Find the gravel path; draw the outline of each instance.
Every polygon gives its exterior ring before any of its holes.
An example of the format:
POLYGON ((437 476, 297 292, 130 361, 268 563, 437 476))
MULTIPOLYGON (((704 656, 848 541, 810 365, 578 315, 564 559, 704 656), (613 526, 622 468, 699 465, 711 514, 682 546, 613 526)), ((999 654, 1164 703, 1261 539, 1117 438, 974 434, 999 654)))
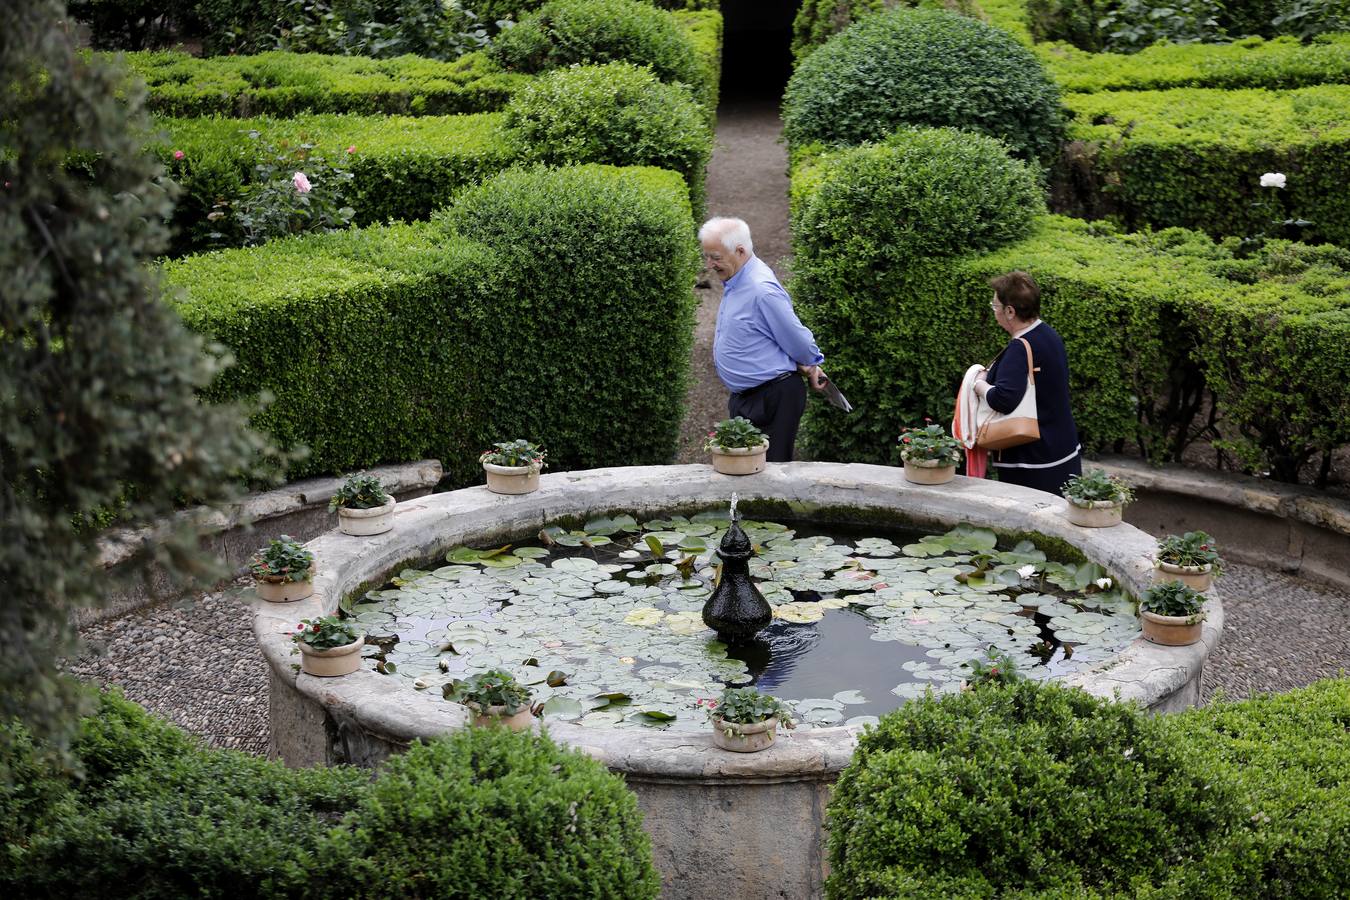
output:
MULTIPOLYGON (((253 639, 249 614, 230 589, 177 603, 146 608, 82 630, 91 652, 71 667, 78 676, 100 683, 120 685, 130 698, 206 739, 209 745, 263 754, 267 746, 267 669, 253 639)), ((1222 581, 1227 594, 1225 634, 1205 673, 1202 696, 1205 703, 1218 692, 1231 699, 1302 686, 1350 667, 1350 595, 1294 578, 1233 564, 1222 581)), ((730 99, 719 111, 716 145, 708 176, 709 214, 742 216, 751 226, 757 253, 783 277, 788 253, 786 155, 777 139, 781 128, 775 103, 730 99)), ((701 437, 711 423, 725 417, 727 395, 711 364, 712 332, 722 287, 714 281, 699 291, 701 299, 692 358, 693 379, 687 398, 687 415, 681 431, 679 462, 702 461, 701 437)))

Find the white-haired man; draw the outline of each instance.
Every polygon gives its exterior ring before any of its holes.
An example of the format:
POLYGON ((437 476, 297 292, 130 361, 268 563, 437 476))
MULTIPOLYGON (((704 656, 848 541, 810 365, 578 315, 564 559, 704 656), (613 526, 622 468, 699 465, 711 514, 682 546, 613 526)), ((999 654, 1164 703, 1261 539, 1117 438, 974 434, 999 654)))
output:
POLYGON ((791 462, 798 427, 805 408, 806 388, 798 373, 805 375, 814 390, 822 390, 825 383, 819 366, 824 359, 810 330, 801 323, 787 294, 770 267, 754 255, 749 227, 742 219, 717 217, 706 221, 699 231, 705 263, 724 282, 724 292, 717 316, 713 352, 716 372, 730 391, 729 416, 747 418, 770 437, 767 461, 791 462))

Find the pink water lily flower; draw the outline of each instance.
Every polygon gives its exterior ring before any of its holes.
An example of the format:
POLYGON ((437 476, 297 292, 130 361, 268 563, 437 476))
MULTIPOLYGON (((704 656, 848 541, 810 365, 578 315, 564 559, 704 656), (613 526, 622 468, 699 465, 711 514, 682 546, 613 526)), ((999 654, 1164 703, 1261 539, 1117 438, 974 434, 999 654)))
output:
POLYGON ((298 193, 304 194, 310 192, 312 188, 311 184, 307 177, 303 172, 298 171, 294 173, 292 181, 298 193))

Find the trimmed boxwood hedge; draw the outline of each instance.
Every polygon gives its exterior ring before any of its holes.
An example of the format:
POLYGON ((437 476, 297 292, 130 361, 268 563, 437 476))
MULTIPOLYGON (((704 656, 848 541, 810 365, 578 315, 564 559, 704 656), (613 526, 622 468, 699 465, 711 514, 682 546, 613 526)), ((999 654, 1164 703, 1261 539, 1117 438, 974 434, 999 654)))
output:
POLYGON ((352 897, 655 898, 659 884, 635 796, 600 764, 545 737, 499 729, 470 729, 414 746, 377 773, 346 767, 294 769, 236 752, 208 750, 182 732, 111 692, 102 696, 97 713, 83 720, 71 754, 85 773, 74 777, 12 723, 3 771, 25 776, 0 792, 0 816, 5 842, 0 849, 0 887, 8 896, 40 898, 94 897, 115 898, 352 897))
MULTIPOLYGON (((242 117, 264 116, 287 117, 307 112, 411 115, 415 116, 500 111, 519 88, 533 80, 526 73, 504 70, 483 51, 471 53, 449 63, 410 55, 385 59, 274 51, 254 55, 199 58, 175 51, 121 53, 129 68, 147 83, 147 109, 162 116, 193 117, 216 115, 242 117)), ((722 19, 712 10, 665 13, 652 9, 649 13, 662 16, 663 35, 674 28, 685 75, 695 79, 691 84, 711 113, 716 103, 722 19)), ((600 62, 623 58, 625 30, 610 34, 620 23, 606 24, 587 37, 593 47, 618 41, 600 62)), ((629 60, 640 64, 653 62, 645 57, 629 60)))
POLYGON ((899 6, 947 9, 971 17, 978 14, 977 0, 803 0, 794 19, 791 49, 794 61, 798 63, 813 50, 853 23, 869 15, 899 6))
POLYGON ((254 423, 285 446, 306 445, 311 454, 289 472, 294 477, 426 457, 442 459, 451 481, 461 486, 481 479, 477 456, 491 441, 514 435, 545 442, 555 468, 666 463, 674 454, 688 367, 698 255, 687 191, 679 175, 661 170, 584 167, 506 172, 464 193, 442 218, 427 223, 365 229, 270 242, 262 247, 214 253, 165 264, 166 280, 185 291, 177 306, 189 326, 226 346, 236 361, 205 394, 208 401, 253 398, 266 391, 276 399, 254 415, 254 423))
POLYGON ((851 765, 842 773, 827 812, 831 870, 826 891, 833 900, 876 897, 1043 898, 1336 897, 1350 893, 1350 747, 1350 681, 1340 679, 1281 694, 1159 717, 1072 689, 1030 682, 911 702, 862 736, 851 765))
POLYGON ((1064 102, 1074 115, 1068 134, 1075 141, 1067 147, 1056 172, 1056 209, 1077 214, 1113 216, 1130 228, 1179 226, 1202 229, 1214 235, 1250 236, 1278 231, 1272 221, 1300 217, 1314 223, 1307 231, 1311 237, 1347 245, 1350 239, 1350 85, 1326 85, 1287 91, 1182 89, 1067 95, 1064 102), (1288 188, 1279 191, 1258 187, 1264 172, 1286 173, 1288 188))
POLYGON ((1227 44, 1156 44, 1135 54, 1089 53, 1065 44, 1036 45, 1036 54, 1064 91, 1087 93, 1109 90, 1156 90, 1185 87, 1289 89, 1316 85, 1350 83, 1350 34, 1329 34, 1305 44, 1290 36, 1268 40, 1249 38, 1227 44))
POLYGON ((791 148, 813 143, 852 145, 883 138, 900 126, 954 127, 1002 138, 1020 157, 1050 162, 1060 142, 1061 128, 1057 90, 1033 54, 1005 32, 979 21, 944 10, 900 8, 861 19, 806 57, 793 73, 786 90, 783 110, 784 134, 791 148))
POLYGON ((122 54, 130 69, 147 83, 147 108, 159 115, 186 117, 213 115, 246 117, 264 115, 286 117, 305 112, 428 115, 493 111, 502 108, 516 89, 530 80, 527 76, 503 71, 483 53, 472 53, 448 63, 408 55, 387 60, 276 51, 249 56, 224 56, 198 59, 183 53, 165 51, 122 54))
POLYGON ((685 84, 711 113, 716 104, 716 74, 675 15, 638 0, 550 0, 537 10, 524 15, 516 26, 498 35, 486 52, 507 71, 535 74, 575 64, 601 64, 621 61, 648 67, 663 82, 685 84))
POLYGON ((1235 238, 1220 244, 1200 233, 1176 229, 1118 236, 1108 224, 1045 216, 1028 237, 985 255, 892 259, 883 248, 905 242, 909 231, 925 227, 899 215, 888 226, 887 205, 861 188, 851 206, 828 199, 849 196, 848 183, 828 186, 836 156, 800 164, 793 174, 793 224, 814 218, 816 231, 852 237, 829 242, 794 234, 793 300, 820 341, 832 376, 857 407, 848 417, 812 403, 803 422, 802 441, 813 458, 898 464, 896 433, 905 423, 950 415, 957 385, 968 364, 989 361, 1007 340, 988 314, 989 278, 1015 268, 1031 272, 1043 286, 1044 316, 1066 339, 1075 416, 1085 447, 1092 451, 1134 440, 1145 455, 1160 461, 1177 459, 1194 438, 1219 436, 1209 427, 1217 422, 1228 447, 1248 467, 1294 482, 1307 463, 1350 442, 1350 399, 1342 387, 1350 378, 1350 251, 1271 240, 1259 249, 1242 249, 1235 238))
POLYGON ((703 111, 682 86, 661 83, 649 69, 621 62, 600 66, 575 66, 548 72, 515 95, 505 114, 505 131, 521 160, 552 165, 593 162, 622 166, 651 165, 679 172, 688 183, 692 208, 701 215, 704 207, 704 175, 712 147, 712 134, 703 111))
POLYGON ((357 212, 355 224, 364 225, 388 221, 425 219, 461 189, 517 163, 521 157, 504 126, 503 113, 429 117, 330 115, 302 115, 286 119, 249 119, 215 118, 158 120, 164 135, 151 146, 183 191, 175 207, 173 256, 239 242, 228 232, 222 242, 208 237, 223 225, 206 220, 218 198, 233 198, 251 178, 262 154, 259 142, 248 135, 258 131, 262 141, 275 146, 313 144, 315 153, 350 170, 354 176, 347 189, 347 201, 357 212))
POLYGON ((1135 706, 1097 699, 1078 689, 1027 681, 940 698, 931 695, 908 703, 863 736, 849 766, 842 772, 828 807, 830 898, 849 900, 879 897, 995 897, 1012 890, 1080 897, 1090 888, 1105 894, 1124 892, 1140 881, 1158 882, 1172 866, 1187 865, 1243 816, 1234 780, 1199 747, 1178 739, 1172 722, 1145 714, 1135 706))

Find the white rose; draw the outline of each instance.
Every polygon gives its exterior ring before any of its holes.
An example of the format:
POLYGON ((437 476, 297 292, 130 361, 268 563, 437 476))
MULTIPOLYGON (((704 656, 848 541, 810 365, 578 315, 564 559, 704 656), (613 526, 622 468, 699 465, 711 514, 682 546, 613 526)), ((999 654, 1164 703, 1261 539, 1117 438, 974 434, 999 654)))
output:
POLYGON ((1268 173, 1262 174, 1260 178, 1260 187, 1267 187, 1284 188, 1286 185, 1286 176, 1281 173, 1273 173, 1268 173))

